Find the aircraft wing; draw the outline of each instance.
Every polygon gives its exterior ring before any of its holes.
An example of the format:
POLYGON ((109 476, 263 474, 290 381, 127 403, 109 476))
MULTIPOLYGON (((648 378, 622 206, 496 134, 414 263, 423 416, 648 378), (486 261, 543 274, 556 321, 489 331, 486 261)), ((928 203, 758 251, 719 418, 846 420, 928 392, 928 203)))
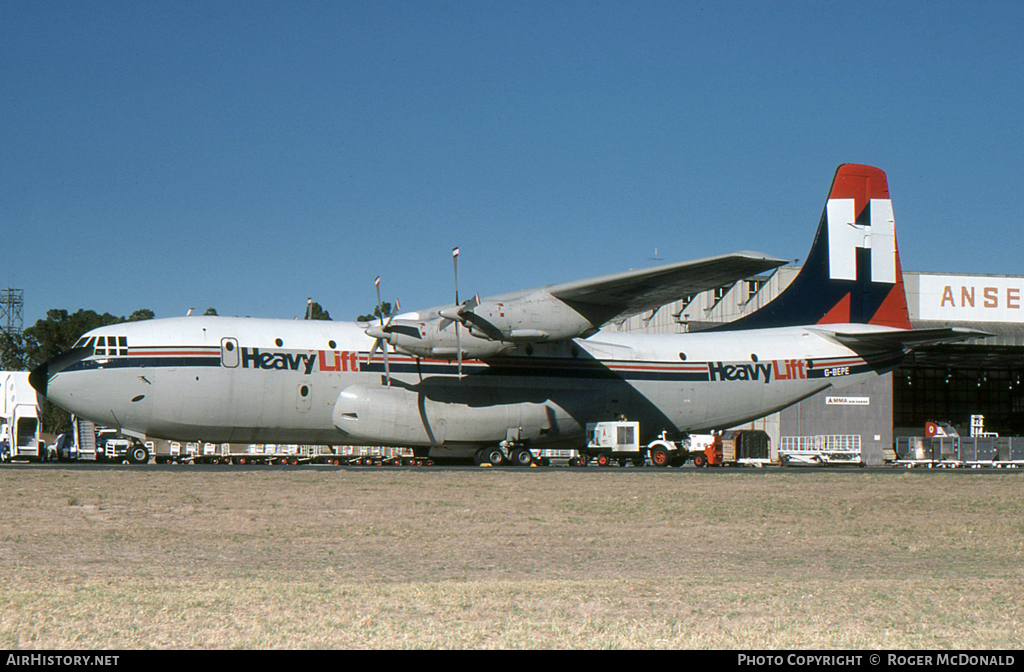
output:
POLYGON ((836 340, 857 352, 888 351, 903 349, 909 350, 926 345, 957 342, 970 339, 990 337, 994 334, 974 329, 949 327, 950 328, 937 328, 885 331, 857 332, 852 333, 834 332, 830 334, 836 340))
POLYGON ((786 260, 755 252, 738 252, 724 255, 633 270, 552 285, 544 288, 548 293, 565 302, 597 325, 627 317, 657 308, 685 296, 732 284, 786 264, 786 260))

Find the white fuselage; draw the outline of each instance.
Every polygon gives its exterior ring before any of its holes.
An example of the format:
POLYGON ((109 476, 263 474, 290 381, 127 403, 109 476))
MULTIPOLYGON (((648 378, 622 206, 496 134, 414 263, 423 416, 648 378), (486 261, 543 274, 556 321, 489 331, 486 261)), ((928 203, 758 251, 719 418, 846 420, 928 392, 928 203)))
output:
POLYGON ((386 363, 379 349, 368 362, 373 342, 359 323, 215 317, 187 317, 118 324, 94 330, 83 337, 80 355, 49 374, 47 395, 54 403, 95 422, 159 438, 219 442, 396 445, 468 448, 513 439, 536 445, 579 442, 587 423, 623 416, 640 421, 646 437, 662 431, 697 432, 732 426, 773 412, 834 384, 850 384, 893 366, 893 357, 866 360, 828 336, 831 329, 871 330, 880 328, 861 325, 829 325, 832 329, 804 327, 671 335, 640 335, 600 332, 586 339, 518 347, 510 356, 462 363, 462 376, 454 361, 423 360, 390 352, 386 363))

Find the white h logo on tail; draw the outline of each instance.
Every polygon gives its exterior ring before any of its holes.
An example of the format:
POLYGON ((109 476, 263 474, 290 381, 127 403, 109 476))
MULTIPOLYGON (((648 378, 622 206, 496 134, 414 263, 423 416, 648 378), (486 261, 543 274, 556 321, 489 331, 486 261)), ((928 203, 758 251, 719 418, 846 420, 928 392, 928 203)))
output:
POLYGON ((896 284, 896 248, 892 205, 890 199, 870 199, 870 225, 858 225, 856 220, 854 199, 836 198, 827 201, 827 215, 829 250, 829 275, 832 280, 856 280, 856 248, 871 249, 871 282, 896 284))

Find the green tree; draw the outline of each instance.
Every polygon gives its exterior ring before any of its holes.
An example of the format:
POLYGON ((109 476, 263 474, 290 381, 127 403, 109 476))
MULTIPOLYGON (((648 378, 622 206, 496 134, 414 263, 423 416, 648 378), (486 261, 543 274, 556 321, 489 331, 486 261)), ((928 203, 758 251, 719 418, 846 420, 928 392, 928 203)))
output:
POLYGON ((40 320, 24 331, 25 339, 25 352, 32 364, 37 365, 71 348, 81 335, 98 327, 126 322, 125 318, 105 313, 101 315, 91 310, 79 310, 71 314, 65 309, 53 309, 47 312, 46 319, 40 320))
POLYGON ((0 331, 0 370, 7 371, 21 371, 30 368, 30 364, 27 359, 24 346, 24 336, 21 334, 10 334, 5 331, 0 331))
POLYGON ((314 301, 308 304, 307 313, 305 319, 316 320, 323 320, 332 321, 328 311, 324 310, 320 304, 314 301))
POLYGON ((378 321, 381 317, 382 313, 385 319, 389 317, 392 313, 392 305, 388 302, 383 302, 380 306, 375 307, 372 314, 361 315, 356 318, 357 321, 366 322, 378 321))

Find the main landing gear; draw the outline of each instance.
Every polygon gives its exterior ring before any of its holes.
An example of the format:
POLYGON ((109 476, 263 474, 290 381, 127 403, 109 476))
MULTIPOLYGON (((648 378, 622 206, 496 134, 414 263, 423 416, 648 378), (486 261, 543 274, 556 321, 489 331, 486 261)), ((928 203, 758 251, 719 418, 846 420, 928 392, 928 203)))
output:
POLYGON ((526 467, 533 464, 534 458, 530 450, 523 446, 514 444, 508 447, 507 454, 500 445, 480 449, 474 456, 474 463, 478 466, 485 464, 496 466, 507 464, 514 466, 526 467))

